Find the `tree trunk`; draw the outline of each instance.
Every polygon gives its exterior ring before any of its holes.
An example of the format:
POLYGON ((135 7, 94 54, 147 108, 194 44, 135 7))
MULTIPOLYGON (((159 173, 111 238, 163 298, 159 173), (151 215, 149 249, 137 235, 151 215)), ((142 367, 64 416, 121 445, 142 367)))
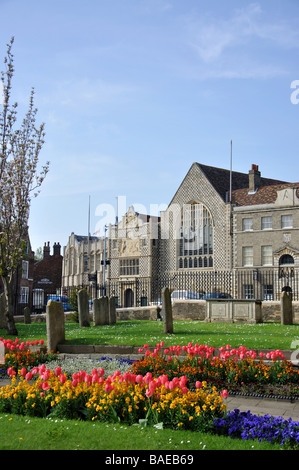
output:
POLYGON ((7 334, 10 335, 18 335, 14 320, 13 299, 13 280, 2 276, 2 279, 4 287, 4 291, 6 303, 6 307, 5 314, 7 321, 7 334))

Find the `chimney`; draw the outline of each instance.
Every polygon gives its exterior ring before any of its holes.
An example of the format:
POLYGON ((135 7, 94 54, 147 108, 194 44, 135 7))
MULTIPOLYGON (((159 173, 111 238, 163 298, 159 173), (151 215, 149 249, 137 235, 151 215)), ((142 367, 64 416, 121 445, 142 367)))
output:
POLYGON ((43 250, 43 257, 44 259, 50 257, 50 243, 49 241, 47 245, 46 242, 45 242, 43 250))
POLYGON ((56 256, 60 256, 61 245, 58 243, 60 242, 56 243, 58 244, 54 243, 53 250, 53 255, 56 256))
POLYGON ((249 172, 249 193, 253 193, 259 188, 260 184, 260 180, 261 174, 258 169, 258 165, 252 164, 252 167, 250 171, 249 172))

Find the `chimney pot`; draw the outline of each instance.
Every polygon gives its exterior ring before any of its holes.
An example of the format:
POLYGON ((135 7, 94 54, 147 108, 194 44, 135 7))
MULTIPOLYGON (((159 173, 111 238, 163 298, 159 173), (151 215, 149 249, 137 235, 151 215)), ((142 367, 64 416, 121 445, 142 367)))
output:
POLYGON ((258 169, 258 165, 252 164, 252 168, 249 172, 249 193, 253 193, 259 188, 260 184, 261 173, 260 173, 258 169))

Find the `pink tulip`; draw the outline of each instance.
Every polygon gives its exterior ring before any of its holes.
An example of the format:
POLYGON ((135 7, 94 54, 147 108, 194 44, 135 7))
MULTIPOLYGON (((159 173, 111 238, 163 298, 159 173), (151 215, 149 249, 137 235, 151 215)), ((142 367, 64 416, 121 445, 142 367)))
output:
POLYGON ((227 390, 226 389, 222 391, 221 394, 222 398, 227 399, 229 395, 227 390))
POLYGON ((58 376, 61 374, 61 367, 60 366, 56 368, 55 371, 55 375, 58 376))
POLYGON ((59 380, 61 384, 65 383, 66 379, 66 376, 64 374, 60 374, 59 376, 59 380))
POLYGON ((20 372, 21 377, 22 376, 25 376, 27 372, 26 368, 23 367, 20 372))
POLYGON ((143 380, 143 376, 140 374, 136 376, 136 380, 135 378, 137 384, 141 384, 143 380))
POLYGON ((197 380, 195 385, 197 389, 202 388, 202 382, 198 381, 197 380))
POLYGON ((25 375, 25 379, 28 381, 30 381, 32 378, 32 374, 33 373, 29 372, 25 375))
POLYGON ((103 368, 99 368, 99 371, 98 369, 100 377, 102 377, 103 376, 105 372, 103 368))
POLYGON ((44 391, 50 389, 50 388, 47 382, 43 382, 42 384, 42 388, 44 391))

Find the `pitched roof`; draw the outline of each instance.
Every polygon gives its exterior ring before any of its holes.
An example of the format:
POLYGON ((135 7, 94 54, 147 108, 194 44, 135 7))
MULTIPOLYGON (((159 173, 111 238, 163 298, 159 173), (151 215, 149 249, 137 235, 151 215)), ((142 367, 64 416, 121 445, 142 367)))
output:
POLYGON ((262 186, 254 193, 249 193, 248 188, 237 190, 232 193, 232 202, 238 205, 238 206, 249 205, 269 204, 275 202, 277 198, 277 191, 286 188, 293 188, 297 189, 297 197, 299 197, 299 183, 282 183, 280 184, 274 184, 266 186, 262 186))
MULTIPOLYGON (((258 204, 270 202, 274 202, 277 196, 276 189, 291 185, 299 186, 294 183, 289 183, 278 180, 260 177, 260 181, 259 190, 253 194, 248 194, 249 190, 249 174, 232 171, 232 202, 242 205, 247 204, 258 204)), ((230 170, 213 167, 197 163, 198 166, 225 202, 228 200, 230 188, 230 170)))

